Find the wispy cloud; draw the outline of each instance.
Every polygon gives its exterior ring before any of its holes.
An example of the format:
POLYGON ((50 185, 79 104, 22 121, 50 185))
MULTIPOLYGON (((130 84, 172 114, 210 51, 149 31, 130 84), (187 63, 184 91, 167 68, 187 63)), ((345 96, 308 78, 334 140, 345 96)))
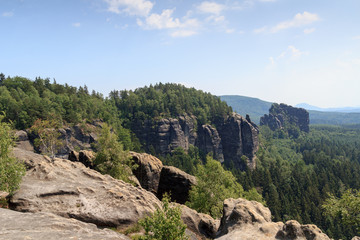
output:
POLYGON ((299 27, 311 24, 312 23, 320 20, 320 18, 317 14, 311 13, 304 11, 306 12, 296 14, 293 19, 286 21, 281 22, 271 29, 271 32, 276 32, 290 28, 299 27))
POLYGON ((171 36, 175 38, 180 37, 187 37, 192 36, 197 34, 198 32, 190 30, 177 30, 179 31, 175 31, 169 34, 171 35, 171 36))
POLYGON ((2 15, 4 17, 11 17, 15 14, 11 11, 9 12, 3 12, 2 15))
POLYGON ((81 27, 81 23, 77 22, 72 24, 73 27, 78 27, 76 28, 81 27))
POLYGON ((360 40, 360 35, 356 36, 354 36, 353 39, 356 40, 360 40))
POLYGON ((161 14, 158 14, 154 13, 147 17, 144 23, 142 20, 138 19, 137 20, 138 25, 147 29, 166 29, 177 28, 181 26, 180 20, 177 18, 173 18, 172 15, 174 11, 174 9, 164 9, 161 14))
POLYGON ((306 28, 306 30, 305 28, 303 32, 306 34, 310 34, 314 32, 315 32, 316 29, 314 28, 306 28))
POLYGON ((153 2, 145 0, 103 0, 109 5, 108 7, 108 11, 113 12, 119 14, 124 13, 135 16, 147 16, 153 8, 154 4, 153 2))
POLYGON ((291 45, 289 45, 286 50, 282 52, 276 57, 269 57, 269 60, 270 62, 268 66, 266 66, 266 69, 271 69, 275 68, 278 64, 278 63, 285 62, 290 62, 295 61, 302 57, 302 56, 310 54, 309 53, 309 52, 298 50, 295 46, 291 45))
POLYGON ((220 15, 221 12, 226 9, 226 6, 222 4, 219 4, 215 2, 211 2, 205 1, 198 5, 197 8, 198 10, 203 13, 208 13, 218 15, 220 15))

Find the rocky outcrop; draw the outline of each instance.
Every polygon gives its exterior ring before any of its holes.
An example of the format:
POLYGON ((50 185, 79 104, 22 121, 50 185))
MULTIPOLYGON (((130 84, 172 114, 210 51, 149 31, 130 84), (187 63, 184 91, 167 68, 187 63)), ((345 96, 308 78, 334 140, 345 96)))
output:
POLYGON ((247 156, 247 163, 245 163, 249 168, 253 169, 256 167, 255 154, 258 149, 259 144, 258 139, 258 128, 255 124, 251 122, 249 116, 248 119, 244 118, 238 114, 234 113, 226 119, 219 128, 219 131, 222 141, 223 150, 225 165, 229 166, 233 165, 237 168, 244 169, 246 166, 244 166, 244 161, 242 160, 242 156, 247 156))
POLYGON ((196 179, 194 176, 190 175, 179 169, 171 166, 164 166, 161 172, 159 185, 157 195, 161 200, 164 193, 171 193, 171 200, 181 204, 183 204, 188 200, 189 196, 189 192, 192 186, 196 184, 196 179))
POLYGON ((174 203, 175 206, 180 206, 180 207, 182 211, 181 217, 183 221, 187 226, 187 228, 198 236, 206 236, 204 237, 209 238, 213 239, 215 237, 220 224, 220 220, 215 220, 210 216, 206 214, 200 213, 184 205, 176 204, 174 203))
POLYGON ((16 146, 19 148, 30 151, 34 151, 34 147, 32 143, 31 143, 29 139, 28 134, 27 132, 23 130, 18 130, 20 131, 16 131, 14 135, 16 140, 16 146))
POLYGON ((207 124, 197 126, 197 121, 195 117, 184 115, 177 118, 166 118, 155 121, 147 120, 140 126, 136 125, 133 129, 137 136, 144 145, 147 152, 154 152, 161 155, 165 155, 169 154, 178 147, 188 150, 190 145, 196 146, 204 154, 210 153, 215 159, 229 166, 233 164, 237 167, 243 169, 247 166, 251 168, 255 168, 255 154, 258 149, 258 129, 256 125, 252 123, 249 117, 245 118, 235 113, 216 122, 216 127, 207 124), (244 164, 241 156, 246 156, 248 162, 244 164))
POLYGON ((284 104, 278 104, 274 103, 269 110, 269 115, 265 114, 260 120, 260 125, 264 125, 269 126, 270 129, 274 131, 275 130, 284 128, 288 127, 292 125, 297 126, 300 130, 305 132, 309 132, 309 113, 305 109, 301 108, 297 108, 284 104))
POLYGON ((239 199, 225 199, 224 204, 223 217, 222 217, 217 239, 222 240, 245 240, 262 239, 267 240, 274 239, 289 240, 287 239, 310 240, 330 240, 330 238, 314 225, 302 225, 295 221, 289 221, 285 223, 279 222, 275 223, 271 221, 271 213, 269 209, 265 207, 260 203, 253 201, 249 201, 241 198, 239 199))
POLYGON ((73 150, 69 153, 68 160, 76 162, 80 162, 84 164, 85 166, 91 168, 92 170, 95 166, 94 165, 95 154, 93 151, 89 150, 82 150, 79 152, 77 152, 73 150))
POLYGON ((49 213, 23 213, 0 208, 0 239, 10 239, 14 240, 27 239, 44 239, 48 240, 71 239, 83 239, 96 240, 100 239, 107 240, 128 240, 129 238, 112 230, 106 229, 99 229, 95 224, 86 223, 73 219, 68 219, 49 213))
POLYGON ((17 211, 28 212, 49 212, 64 217, 77 219, 84 222, 93 223, 99 226, 124 226, 133 224, 146 215, 162 205, 160 201, 151 193, 141 188, 133 186, 122 181, 114 179, 108 175, 103 175, 95 171, 85 167, 82 163, 56 158, 53 160, 45 156, 15 148, 13 152, 15 157, 25 162, 27 166, 28 170, 24 177, 19 189, 10 200, 10 208, 17 211))
POLYGON ((143 153, 130 152, 131 158, 133 159, 134 163, 138 165, 138 167, 132 171, 140 183, 143 188, 155 194, 157 194, 158 189, 160 180, 161 171, 163 167, 163 165, 161 161, 157 158, 149 154, 143 153))

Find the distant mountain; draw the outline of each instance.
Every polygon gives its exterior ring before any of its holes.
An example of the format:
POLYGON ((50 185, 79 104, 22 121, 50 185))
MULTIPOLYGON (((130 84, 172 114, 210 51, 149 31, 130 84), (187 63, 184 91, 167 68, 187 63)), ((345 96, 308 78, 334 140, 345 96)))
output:
MULTIPOLYGON (((304 103, 296 105, 296 107, 306 108, 309 112, 310 118, 310 124, 320 124, 341 125, 360 124, 360 108, 353 107, 343 108, 329 108, 325 109, 314 106, 304 103)), ((251 119, 254 123, 259 124, 261 118, 264 114, 268 114, 270 108, 272 104, 271 102, 267 102, 256 98, 234 95, 223 95, 225 96, 220 96, 221 100, 226 101, 228 105, 232 107, 234 111, 244 116, 249 115, 251 119)))
POLYGON ((311 110, 325 112, 333 112, 350 113, 360 113, 360 107, 352 107, 334 108, 322 108, 310 105, 306 103, 301 103, 296 105, 296 107, 298 107, 303 108, 307 110, 311 110))
POLYGON ((261 117, 265 114, 267 114, 272 104, 271 102, 268 102, 255 98, 248 97, 236 95, 222 95, 224 96, 220 96, 221 100, 225 101, 228 105, 232 107, 233 110, 243 116, 249 115, 251 119, 254 123, 259 124, 260 120, 260 116, 261 117))

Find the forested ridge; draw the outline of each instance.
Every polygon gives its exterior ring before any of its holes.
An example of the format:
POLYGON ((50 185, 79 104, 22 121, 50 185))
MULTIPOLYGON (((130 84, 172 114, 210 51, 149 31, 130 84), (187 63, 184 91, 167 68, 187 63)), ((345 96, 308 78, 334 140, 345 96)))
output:
MULTIPOLYGON (((359 233, 353 226, 343 225, 339 218, 332 218, 326 215, 321 206, 331 193, 338 197, 348 189, 360 189, 360 129, 352 126, 343 127, 339 126, 318 125, 310 127, 310 133, 301 133, 296 139, 278 131, 273 132, 267 127, 260 127, 260 148, 257 154, 257 168, 253 170, 240 171, 236 169, 227 169, 234 173, 244 190, 248 191, 255 187, 262 195, 273 215, 275 221, 295 219, 304 224, 313 223, 322 228, 330 237, 347 239, 359 233)), ((112 91, 107 98, 95 91, 89 92, 86 86, 77 88, 66 84, 62 85, 48 79, 37 78, 33 81, 22 77, 5 77, 0 75, 0 111, 5 113, 4 120, 12 125, 17 129, 29 129, 37 119, 57 119, 66 124, 75 124, 96 119, 100 119, 114 128, 125 149, 142 151, 142 146, 132 132, 133 125, 149 120, 170 117, 175 118, 183 114, 195 116, 199 124, 211 124, 216 125, 217 121, 232 112, 231 108, 224 102, 209 93, 175 84, 158 84, 132 90, 112 91)), ((198 153, 197 149, 192 147, 188 153, 178 148, 172 155, 161 158, 167 164, 174 165, 192 174, 196 171, 196 164, 206 161, 205 157, 198 153)))

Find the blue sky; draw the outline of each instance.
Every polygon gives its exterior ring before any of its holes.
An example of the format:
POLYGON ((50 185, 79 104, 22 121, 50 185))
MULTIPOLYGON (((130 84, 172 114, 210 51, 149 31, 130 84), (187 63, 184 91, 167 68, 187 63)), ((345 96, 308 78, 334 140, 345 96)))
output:
POLYGON ((213 1, 155 0, 0 0, 0 72, 12 76, 18 75, 33 79, 37 76, 55 78, 58 83, 67 83, 74 86, 87 85, 89 89, 101 92, 106 96, 112 90, 132 89, 159 82, 175 82, 206 91, 216 95, 241 95, 255 97, 269 101, 293 104, 304 102, 322 107, 360 106, 360 0, 217 0, 213 1))

